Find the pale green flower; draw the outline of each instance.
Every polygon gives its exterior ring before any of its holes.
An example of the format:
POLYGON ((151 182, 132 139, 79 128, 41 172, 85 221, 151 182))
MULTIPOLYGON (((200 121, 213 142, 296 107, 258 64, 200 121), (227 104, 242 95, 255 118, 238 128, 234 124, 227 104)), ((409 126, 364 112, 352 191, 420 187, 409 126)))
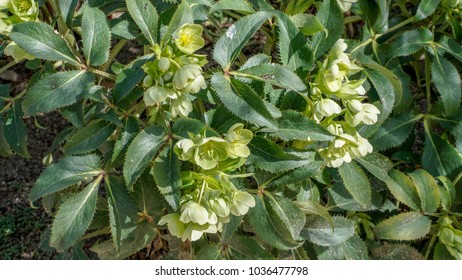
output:
POLYGON ((185 225, 184 223, 180 221, 180 218, 178 214, 174 213, 175 214, 169 214, 164 216, 160 219, 158 223, 159 225, 163 225, 167 224, 169 232, 174 236, 181 238, 183 237, 185 230, 185 225))
POLYGON ((143 87, 147 87, 145 88, 151 87, 154 81, 152 77, 149 75, 147 75, 143 80, 143 87))
POLYGON ((210 224, 201 225, 190 223, 185 230, 182 237, 182 241, 190 240, 191 241, 195 241, 201 238, 204 233, 210 233, 214 234, 218 232, 220 228, 216 225, 208 225, 210 224))
POLYGON ((447 8, 451 8, 451 9, 455 8, 460 5, 462 1, 458 0, 443 0, 442 2, 442 6, 447 8))
POLYGON ((353 80, 343 84, 339 90, 333 93, 333 94, 339 98, 349 100, 358 98, 358 96, 364 96, 366 92, 363 86, 363 82, 366 80, 362 79, 360 80, 353 80))
POLYGON ((352 147, 356 145, 356 139, 347 133, 340 135, 334 140, 329 143, 328 147, 323 149, 319 150, 319 153, 328 167, 338 167, 345 162, 352 162, 352 157, 350 153, 352 147))
POLYGON ((202 36, 203 29, 201 25, 195 24, 185 24, 180 27, 175 37, 174 41, 176 46, 183 52, 187 54, 191 54, 198 50, 204 46, 205 42, 202 36))
POLYGON ((170 108, 170 112, 173 119, 174 118, 178 116, 187 117, 189 114, 193 109, 192 102, 186 97, 188 96, 178 96, 177 98, 172 100, 170 108))
POLYGON ((230 211, 233 215, 238 216, 242 216, 246 214, 250 208, 255 206, 255 200, 252 195, 244 191, 238 191, 234 194, 233 198, 233 202, 230 208, 230 211))
POLYGON ((147 107, 148 106, 153 106, 157 104, 161 103, 167 99, 168 98, 176 98, 176 95, 174 91, 170 89, 164 87, 158 86, 152 86, 145 91, 144 96, 144 101, 147 107))
POLYGON ((453 223, 449 217, 444 217, 441 223, 441 226, 437 234, 441 243, 443 243, 452 256, 458 260, 462 260, 462 231, 453 227, 452 224, 453 223))
POLYGON ((251 140, 253 136, 253 134, 250 130, 244 129, 244 125, 240 123, 237 123, 230 128, 226 134, 225 139, 230 143, 230 147, 228 151, 229 158, 235 159, 240 157, 242 158, 246 158, 250 155, 250 151, 247 145, 251 140))
POLYGON ((372 152, 373 151, 373 147, 366 138, 364 138, 357 133, 356 136, 356 146, 352 146, 351 148, 351 152, 352 156, 356 158, 363 157, 372 152))
POLYGON ((3 13, 0 12, 0 34, 5 35, 7 36, 11 31, 13 25, 12 24, 7 14, 3 13))
POLYGON ((181 91, 184 93, 197 93, 202 89, 207 87, 205 80, 202 74, 202 70, 200 66, 196 64, 189 64, 183 66, 174 74, 173 79, 173 85, 176 89, 181 91))
POLYGON ((353 3, 355 3, 359 0, 337 0, 339 6, 343 12, 348 12, 350 9, 353 3))
POLYGON ((371 104, 361 104, 361 110, 357 110, 360 108, 357 103, 362 103, 357 100, 352 100, 356 102, 350 102, 348 105, 349 110, 345 115, 345 119, 352 127, 359 125, 361 122, 367 125, 371 125, 377 122, 380 112, 377 107, 371 104))
POLYGON ((316 103, 315 108, 318 113, 325 117, 329 117, 333 115, 339 114, 342 110, 340 106, 334 101, 330 99, 322 99, 316 103))
POLYGON ((217 166, 218 162, 226 160, 228 158, 228 154, 229 146, 228 142, 220 138, 216 137, 208 137, 210 138, 205 138, 200 141, 197 145, 194 156, 194 160, 196 164, 205 170, 209 170, 214 168, 217 166))
POLYGON ((230 214, 230 209, 228 203, 222 198, 217 198, 209 201, 210 206, 212 210, 217 216, 221 218, 225 218, 229 216, 230 214))
POLYGON ((0 0, 0 10, 3 10, 8 8, 10 1, 11 0, 0 0))
POLYGON ((181 212, 179 220, 184 223, 188 223, 192 222, 197 224, 202 225, 206 224, 209 220, 209 214, 206 208, 197 203, 193 201, 188 201, 188 202, 184 204, 181 208, 181 212))
POLYGON ((12 42, 8 44, 4 50, 4 54, 7 56, 12 56, 15 61, 19 61, 23 59, 33 60, 35 57, 31 55, 26 52, 15 43, 13 42, 12 42))
POLYGON ((183 161, 187 161, 191 159, 192 158, 194 154, 195 144, 192 140, 188 139, 181 139, 175 144, 174 149, 175 153, 177 154, 179 159, 183 161))
POLYGON ((38 6, 35 0, 11 0, 10 3, 10 10, 14 15, 18 16, 21 20, 26 21, 33 21, 37 20, 38 12, 38 6))

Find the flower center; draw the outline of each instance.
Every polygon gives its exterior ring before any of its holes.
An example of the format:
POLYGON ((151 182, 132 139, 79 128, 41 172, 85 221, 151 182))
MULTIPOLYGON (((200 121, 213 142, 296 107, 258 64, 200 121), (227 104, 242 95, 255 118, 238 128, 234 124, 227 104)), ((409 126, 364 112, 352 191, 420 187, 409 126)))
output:
POLYGON ((18 7, 19 11, 23 13, 28 11, 31 7, 32 5, 30 1, 26 0, 20 0, 18 4, 18 7))

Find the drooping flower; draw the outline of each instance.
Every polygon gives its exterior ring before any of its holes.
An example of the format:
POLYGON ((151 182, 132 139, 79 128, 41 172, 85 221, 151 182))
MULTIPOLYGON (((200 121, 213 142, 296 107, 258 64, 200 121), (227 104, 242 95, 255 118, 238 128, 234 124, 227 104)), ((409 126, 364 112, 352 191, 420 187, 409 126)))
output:
POLYGON ((188 223, 192 222, 197 224, 202 225, 206 224, 209 220, 209 214, 206 208, 197 203, 193 201, 188 201, 188 202, 184 204, 181 208, 181 212, 179 220, 184 223, 188 223))
POLYGON ((371 104, 363 104, 357 100, 353 100, 348 103, 347 108, 349 109, 345 115, 345 119, 352 127, 359 125, 361 122, 367 125, 371 125, 377 122, 380 112, 377 107, 371 104))
POLYGON ((246 214, 250 208, 255 206, 255 200, 252 195, 244 191, 238 191, 234 194, 233 198, 233 202, 230 208, 231 213, 236 216, 242 216, 246 214))
POLYGON ((341 108, 336 102, 330 99, 321 99, 321 100, 317 102, 315 106, 316 112, 320 114, 325 117, 329 117, 333 115, 338 114, 340 113, 342 109, 341 108))
POLYGON ((204 46, 205 42, 202 36, 203 29, 201 25, 195 24, 185 24, 180 27, 175 37, 174 41, 176 46, 183 52, 187 54, 191 54, 198 50, 204 46))
POLYGON ((172 118, 175 118, 179 116, 186 117, 189 115, 189 114, 193 109, 192 103, 188 98, 187 96, 180 95, 176 99, 172 99, 171 105, 170 107, 170 111, 172 118))
POLYGON ((176 95, 174 91, 170 89, 164 87, 158 86, 153 86, 149 88, 145 91, 144 97, 144 101, 147 107, 148 106, 153 106, 164 101, 168 98, 176 98, 176 95))
POLYGON ((180 221, 180 217, 178 214, 174 213, 175 214, 169 214, 164 216, 160 219, 158 223, 159 225, 163 225, 167 224, 169 232, 174 236, 179 237, 177 238, 182 238, 185 231, 185 225, 184 223, 180 221))
POLYGON ((195 144, 192 140, 188 139, 181 139, 175 144, 174 149, 174 150, 178 156, 179 159, 183 161, 187 161, 191 159, 192 158, 194 154, 195 144))
POLYGON ((196 64, 190 64, 182 66, 174 75, 173 78, 173 86, 178 90, 184 93, 197 93, 202 89, 207 87, 205 80, 202 74, 202 70, 200 66, 196 64))

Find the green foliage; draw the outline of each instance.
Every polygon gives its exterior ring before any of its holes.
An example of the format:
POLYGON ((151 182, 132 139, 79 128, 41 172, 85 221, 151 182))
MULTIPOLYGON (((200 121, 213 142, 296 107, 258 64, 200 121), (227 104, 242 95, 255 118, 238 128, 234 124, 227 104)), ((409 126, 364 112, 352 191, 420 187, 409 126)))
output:
POLYGON ((461 259, 460 200, 462 157, 461 90, 462 36, 460 7, 446 1, 335 1, 266 1, 262 0, 180 1, 87 1, 59 0, 40 7, 26 16, 12 9, 1 11, 2 56, 11 56, 1 73, 22 62, 33 75, 29 80, 0 86, 0 156, 29 156, 26 127, 34 123, 31 118, 57 110, 68 122, 68 127, 56 137, 44 162, 46 166, 30 192, 31 204, 42 198, 41 204, 54 218, 48 245, 68 256, 85 259, 83 243, 102 259, 125 259, 148 247, 163 258, 186 257, 181 248, 191 248, 190 259, 390 259, 461 259), (138 57, 120 53, 128 50, 138 57))

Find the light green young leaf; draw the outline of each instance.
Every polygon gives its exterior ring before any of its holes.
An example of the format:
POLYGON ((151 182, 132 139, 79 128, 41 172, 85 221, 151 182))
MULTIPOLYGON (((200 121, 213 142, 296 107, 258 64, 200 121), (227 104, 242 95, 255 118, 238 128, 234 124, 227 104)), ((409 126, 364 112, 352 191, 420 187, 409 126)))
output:
POLYGON ((413 54, 425 47, 429 45, 433 41, 433 36, 430 30, 426 28, 421 28, 413 30, 407 31, 402 34, 391 44, 390 51, 390 57, 392 58, 400 56, 405 56, 413 54))
POLYGON ((353 162, 342 164, 338 169, 340 175, 343 180, 343 184, 354 199, 361 205, 365 206, 371 203, 371 187, 368 179, 366 174, 353 162))
POLYGON ((99 121, 95 121, 80 129, 68 139, 63 149, 65 154, 70 155, 87 153, 95 150, 104 143, 112 133, 116 130, 116 125, 101 120, 99 121))
POLYGON ((314 246, 319 260, 369 260, 368 250, 365 243, 358 235, 354 234, 351 238, 341 243, 334 246, 326 247, 316 245, 314 246))
POLYGON ((50 241, 50 246, 54 247, 59 251, 64 251, 73 245, 85 232, 91 223, 96 209, 96 204, 99 184, 101 180, 102 176, 100 176, 86 187, 83 191, 71 197, 61 205, 54 219, 50 241))
POLYGON ((416 20, 421 20, 433 14, 441 1, 442 0, 421 0, 418 7, 416 14, 416 20))
MULTIPOLYGON (((96 8, 86 7, 82 18, 82 34, 83 50, 86 59, 87 65, 91 65, 98 66, 104 64, 108 60, 110 47, 111 47, 111 32, 104 13, 96 8)), ((129 2, 135 2, 134 0, 129 2)))
POLYGON ((440 204, 440 197, 437 182, 436 184, 435 180, 429 173, 422 169, 420 169, 408 174, 413 181, 420 198, 422 211, 427 214, 433 214, 438 208, 440 204))
POLYGON ((425 237, 429 233, 431 225, 431 221, 425 216, 417 212, 410 212, 406 213, 402 213, 387 219, 379 223, 373 230, 377 238, 381 239, 403 241, 410 241, 419 239, 425 237))
POLYGON ((306 90, 306 86, 300 78, 294 73, 285 67, 277 64, 259 64, 251 67, 239 70, 236 74, 238 76, 242 76, 247 78, 261 80, 267 83, 270 83, 277 86, 298 92, 302 92, 306 90))
POLYGON ((274 130, 278 129, 276 121, 270 113, 261 99, 250 87, 236 80, 228 80, 223 74, 215 73, 212 78, 212 85, 217 95, 226 107, 229 110, 238 117, 248 122, 274 130))
POLYGON ((216 43, 213 55, 213 59, 224 69, 229 68, 247 42, 266 20, 272 16, 272 13, 268 12, 256 12, 256 13, 243 17, 234 24, 230 26, 226 32, 220 37, 216 43))
POLYGON ((141 30, 143 34, 152 46, 157 43, 157 35, 158 15, 156 10, 152 3, 148 0, 126 0, 127 8, 131 16, 141 30))
POLYGON ((425 132, 425 143, 423 155, 422 160, 422 165, 428 172, 434 176, 445 176, 451 173, 455 169, 460 166, 462 166, 462 156, 453 146, 449 144, 447 140, 444 140, 439 136, 429 131, 426 127, 425 132))
POLYGON ((421 204, 420 197, 415 185, 408 176, 401 172, 397 170, 391 170, 389 174, 392 179, 386 182, 386 183, 392 195, 399 201, 405 204, 413 209, 413 210, 420 211, 420 206, 421 204))
POLYGON ((175 212, 178 210, 180 205, 180 189, 181 185, 180 162, 176 154, 173 149, 173 143, 163 150, 155 160, 152 166, 151 174, 152 174, 156 182, 158 188, 160 192, 175 212))
POLYGON ((322 2, 322 5, 318 12, 316 16, 321 24, 324 26, 325 30, 314 35, 311 44, 311 46, 314 51, 314 57, 317 59, 329 50, 341 36, 344 31, 343 14, 338 5, 337 0, 327 0, 322 2))
POLYGON ((101 163, 99 157, 95 155, 87 155, 83 156, 73 156, 65 157, 59 161, 47 167, 37 180, 32 189, 29 195, 30 202, 32 202, 46 195, 51 194, 64 189, 70 186, 78 183, 84 180, 89 180, 102 172, 101 167, 101 163))
POLYGON ((162 128, 155 126, 150 126, 141 131, 134 139, 128 148, 125 159, 123 170, 125 181, 129 189, 133 190, 133 185, 144 170, 149 164, 165 141, 165 133, 162 128))
POLYGON ((292 20, 296 27, 298 27, 303 34, 308 35, 308 36, 313 35, 325 29, 324 28, 324 27, 314 15, 302 14, 297 14, 290 17, 291 21, 292 20))
POLYGON ((306 223, 300 235, 306 240, 314 244, 321 246, 334 246, 340 244, 344 242, 353 236, 355 230, 355 226, 354 222, 345 218, 337 216, 333 218, 334 227, 332 228, 331 224, 325 219, 319 216, 313 215, 307 217, 306 223))
POLYGON ((139 217, 137 216, 138 210, 136 204, 132 199, 125 185, 123 178, 119 177, 109 176, 105 183, 105 187, 107 192, 109 213, 111 231, 114 243, 117 250, 122 250, 121 247, 123 240, 127 239, 133 232, 136 228, 139 217))
POLYGON ((4 133, 5 140, 9 145, 13 151, 22 156, 28 158, 30 157, 27 147, 26 136, 27 138, 27 132, 25 124, 23 120, 23 113, 21 109, 21 104, 16 102, 11 108, 6 115, 5 124, 4 122, 2 134, 4 133))
POLYGON ((73 70, 75 71, 60 72, 46 76, 46 77, 39 81, 29 88, 22 104, 23 111, 28 115, 35 115, 38 113, 45 113, 55 109, 73 104, 85 96, 94 82, 94 75, 89 72, 81 70, 73 70))
POLYGON ((28 53, 38 58, 54 61, 64 61, 77 66, 81 66, 78 60, 74 55, 64 39, 60 36, 55 34, 53 27, 45 23, 37 22, 22 22, 14 25, 12 31, 9 35, 11 39, 15 42, 24 50, 28 53))
POLYGON ((248 159, 249 163, 254 165, 257 168, 270 172, 275 173, 279 173, 295 169, 299 167, 304 166, 308 164, 315 159, 313 154, 311 158, 301 158, 297 156, 286 153, 279 146, 273 142, 267 139, 260 136, 255 136, 249 144, 249 148, 251 152, 251 154, 248 159))
POLYGON ((461 101, 462 92, 461 81, 460 75, 456 67, 443 57, 438 55, 433 58, 432 67, 432 78, 441 96, 446 116, 451 116, 457 113, 459 109, 461 101))
POLYGON ((381 151, 401 145, 409 136, 418 118, 410 115, 406 113, 400 115, 389 118, 380 126, 370 139, 370 142, 373 146, 375 151, 381 151))

